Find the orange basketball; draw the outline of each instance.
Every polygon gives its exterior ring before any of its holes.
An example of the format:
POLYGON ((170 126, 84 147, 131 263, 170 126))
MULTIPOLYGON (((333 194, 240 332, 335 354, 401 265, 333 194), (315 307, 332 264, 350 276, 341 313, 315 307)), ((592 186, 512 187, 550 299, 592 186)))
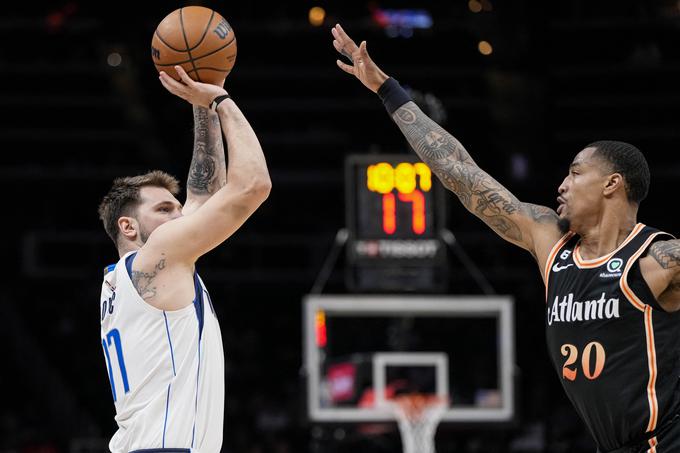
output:
POLYGON ((219 84, 229 73, 234 66, 237 50, 236 39, 232 28, 226 20, 219 14, 208 8, 197 6, 189 6, 175 10, 164 18, 157 27, 153 36, 151 46, 152 59, 159 72, 164 71, 173 78, 180 79, 173 66, 179 65, 196 81, 219 84))

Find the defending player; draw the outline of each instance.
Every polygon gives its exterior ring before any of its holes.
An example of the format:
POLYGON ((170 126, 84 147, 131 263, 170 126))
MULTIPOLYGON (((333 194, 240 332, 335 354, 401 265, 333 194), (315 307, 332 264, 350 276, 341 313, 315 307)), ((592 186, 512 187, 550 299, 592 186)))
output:
POLYGON ((179 189, 177 180, 159 170, 139 176, 116 179, 100 205, 99 212, 106 231, 116 245, 120 256, 118 263, 107 268, 102 288, 101 309, 101 338, 116 410, 118 429, 108 445, 112 453, 145 452, 220 452, 222 441, 224 402, 224 358, 220 330, 212 302, 195 269, 197 259, 223 242, 237 230, 268 196, 271 185, 264 157, 258 139, 244 116, 222 87, 192 81, 180 67, 176 67, 183 84, 161 72, 160 81, 169 91, 194 105, 195 129, 194 152, 188 178, 186 202, 183 207, 175 197, 179 189), (227 139, 229 165, 226 169, 222 133, 227 139))
POLYGON ((380 70, 368 55, 365 41, 358 47, 337 24, 332 30, 334 48, 351 61, 352 65, 337 61, 339 67, 359 80, 382 99, 388 112, 421 159, 428 164, 445 186, 456 194, 465 207, 506 240, 529 251, 536 259, 546 287, 546 325, 549 354, 569 398, 594 437, 601 452, 680 452, 680 240, 637 222, 638 207, 647 194, 650 176, 646 160, 637 148, 623 142, 601 141, 588 145, 576 155, 564 180, 558 188, 558 211, 521 201, 477 165, 460 142, 425 115, 396 81, 380 70))

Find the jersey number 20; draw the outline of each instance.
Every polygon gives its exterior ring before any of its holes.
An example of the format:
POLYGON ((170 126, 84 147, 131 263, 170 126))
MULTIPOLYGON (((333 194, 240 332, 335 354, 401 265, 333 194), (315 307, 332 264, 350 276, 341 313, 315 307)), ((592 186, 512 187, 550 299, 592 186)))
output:
MULTIPOLYGON (((606 358, 606 354, 603 346, 598 342, 590 342, 584 347, 581 362, 583 373, 587 379, 592 380, 597 379, 603 371, 606 358), (595 353, 595 366, 593 371, 591 367, 591 355, 594 349, 595 353)), ((573 382, 576 378, 577 372, 577 367, 571 368, 569 367, 577 361, 579 352, 577 346, 570 344, 562 344, 561 349, 562 355, 567 357, 562 369, 563 378, 573 382)))
POLYGON ((114 379, 113 370, 110 353, 109 352, 109 346, 112 346, 112 340, 117 356, 117 360, 119 365, 125 393, 129 393, 129 385, 122 348, 120 333, 116 328, 110 330, 102 340, 102 343, 105 355, 114 402, 117 402, 117 396, 114 379))

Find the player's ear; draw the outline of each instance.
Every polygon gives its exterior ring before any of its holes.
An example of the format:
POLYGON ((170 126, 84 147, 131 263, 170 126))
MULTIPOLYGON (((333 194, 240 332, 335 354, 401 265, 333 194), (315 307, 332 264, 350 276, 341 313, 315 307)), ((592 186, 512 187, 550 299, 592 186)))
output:
POLYGON ((605 182, 604 191, 604 195, 608 196, 612 195, 615 191, 619 190, 623 190, 625 194, 625 185, 623 177, 620 173, 611 173, 607 178, 605 182))
POLYGON ((138 230, 138 224, 136 220, 131 217, 123 216, 118 219, 118 227, 120 231, 121 236, 133 241, 136 239, 138 230))

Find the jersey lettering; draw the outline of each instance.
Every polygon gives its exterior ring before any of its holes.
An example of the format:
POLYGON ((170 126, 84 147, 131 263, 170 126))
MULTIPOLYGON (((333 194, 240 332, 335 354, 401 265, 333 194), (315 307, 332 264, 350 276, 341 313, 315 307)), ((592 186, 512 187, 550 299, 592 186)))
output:
POLYGON ((555 323, 573 322, 595 320, 600 320, 616 318, 620 318, 619 298, 608 298, 603 291, 599 299, 588 300, 584 301, 575 301, 573 293, 569 293, 560 300, 559 296, 555 296, 553 304, 548 307, 548 325, 551 326, 555 323))

